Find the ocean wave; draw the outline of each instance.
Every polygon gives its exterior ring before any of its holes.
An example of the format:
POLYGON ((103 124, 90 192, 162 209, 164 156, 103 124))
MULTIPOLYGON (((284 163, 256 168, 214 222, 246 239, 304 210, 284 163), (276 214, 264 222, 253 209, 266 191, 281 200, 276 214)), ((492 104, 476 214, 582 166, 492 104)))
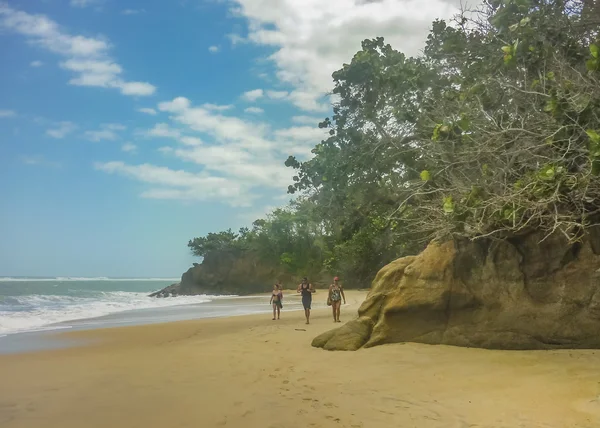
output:
POLYGON ((99 296, 93 298, 55 295, 39 295, 13 296, 10 304, 0 304, 0 334, 8 334, 31 331, 46 327, 53 324, 64 322, 98 317, 131 310, 156 308, 204 303, 211 301, 214 298, 205 295, 176 297, 160 299, 148 297, 147 293, 118 291, 114 292, 104 292, 99 296))
POLYGON ((120 282, 137 281, 171 281, 176 282, 180 281, 180 278, 120 278, 98 277, 43 277, 45 278, 37 277, 0 277, 0 282, 55 282, 84 281, 116 281, 120 282))

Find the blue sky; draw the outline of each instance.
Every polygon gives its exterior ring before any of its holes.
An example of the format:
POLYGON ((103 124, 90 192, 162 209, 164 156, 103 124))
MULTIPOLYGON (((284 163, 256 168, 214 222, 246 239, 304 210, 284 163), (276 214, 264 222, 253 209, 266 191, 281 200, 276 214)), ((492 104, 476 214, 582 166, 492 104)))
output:
POLYGON ((289 154, 305 160, 324 134, 315 125, 330 112, 331 99, 325 95, 332 88, 331 73, 350 60, 364 38, 383 36, 397 48, 411 55, 419 53, 432 19, 454 15, 459 0, 331 0, 325 3, 314 0, 49 0, 0 1, 0 199, 0 275, 73 276, 179 276, 194 260, 185 245, 190 238, 231 227, 236 230, 290 199, 285 191, 293 173, 282 164, 289 154))

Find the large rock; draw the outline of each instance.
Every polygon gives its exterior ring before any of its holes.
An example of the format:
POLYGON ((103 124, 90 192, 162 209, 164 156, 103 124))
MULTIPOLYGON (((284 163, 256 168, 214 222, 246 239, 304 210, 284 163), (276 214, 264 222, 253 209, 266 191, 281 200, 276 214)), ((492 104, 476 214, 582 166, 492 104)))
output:
MULTIPOLYGON (((182 275, 180 283, 171 285, 150 295, 154 297, 166 297, 174 295, 223 294, 239 295, 266 292, 270 291, 275 281, 281 281, 285 288, 295 288, 301 278, 294 277, 283 271, 281 267, 260 259, 256 253, 249 251, 236 251, 217 251, 209 253, 200 264, 196 263, 182 275)), ((311 277, 311 283, 318 285, 323 285, 319 277, 311 277)))
POLYGON ((359 319, 351 323, 350 330, 344 327, 325 333, 314 340, 312 345, 330 350, 351 350, 388 343, 409 342, 503 349, 600 348, 600 279, 598 273, 600 266, 600 234, 592 230, 582 243, 569 244, 563 234, 555 234, 543 240, 543 236, 534 233, 526 236, 502 241, 487 240, 432 243, 418 256, 399 259, 382 268, 374 280, 368 296, 358 311, 359 319))
POLYGON ((368 340, 372 330, 373 326, 372 320, 367 317, 360 317, 347 323, 338 329, 329 331, 315 338, 311 345, 315 347, 321 347, 327 350, 356 350, 363 346, 368 340))

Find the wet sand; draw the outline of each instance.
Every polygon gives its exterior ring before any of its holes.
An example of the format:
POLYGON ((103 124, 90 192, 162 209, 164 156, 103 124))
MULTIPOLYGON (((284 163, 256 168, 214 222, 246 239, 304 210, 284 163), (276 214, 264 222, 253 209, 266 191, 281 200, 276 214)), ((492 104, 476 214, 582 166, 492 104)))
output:
MULTIPOLYGON (((86 346, 0 356, 0 426, 4 428, 28 427, 65 428, 121 427, 132 428, 219 427, 268 428, 323 427, 382 428, 396 427, 435 428, 600 427, 600 351, 563 351, 509 352, 411 344, 394 344, 353 352, 326 352, 309 346, 312 338, 334 326, 329 309, 314 310, 311 326, 304 325, 302 312, 283 312, 282 320, 272 322, 269 315, 256 315, 64 333, 64 338, 85 340, 86 346)), ((342 321, 352 318, 366 293, 349 292, 349 305, 342 307, 342 321)), ((316 301, 325 300, 325 292, 315 294, 316 301)))

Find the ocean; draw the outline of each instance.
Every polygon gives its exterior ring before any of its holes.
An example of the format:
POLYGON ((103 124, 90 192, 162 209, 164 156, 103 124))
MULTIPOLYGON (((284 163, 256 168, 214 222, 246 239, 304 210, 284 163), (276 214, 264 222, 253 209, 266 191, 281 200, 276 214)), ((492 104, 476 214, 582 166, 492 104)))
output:
MULTIPOLYGON (((180 280, 176 278, 83 278, 67 277, 45 278, 16 278, 0 277, 0 338, 3 338, 0 345, 5 344, 8 337, 19 336, 34 337, 30 333, 69 329, 83 329, 163 322, 200 318, 241 315, 256 313, 266 313, 271 311, 268 296, 214 296, 204 295, 161 298, 149 298, 149 294, 180 280)), ((300 302, 293 298, 286 301, 286 310, 300 309, 300 302)))
POLYGON ((0 336, 15 333, 55 329, 54 325, 61 322, 99 317, 125 311, 201 303, 211 300, 206 296, 193 296, 170 299, 149 298, 148 294, 178 281, 177 278, 166 279, 162 278, 133 278, 129 279, 105 278, 73 278, 67 277, 45 278, 14 278, 0 277, 0 336))

